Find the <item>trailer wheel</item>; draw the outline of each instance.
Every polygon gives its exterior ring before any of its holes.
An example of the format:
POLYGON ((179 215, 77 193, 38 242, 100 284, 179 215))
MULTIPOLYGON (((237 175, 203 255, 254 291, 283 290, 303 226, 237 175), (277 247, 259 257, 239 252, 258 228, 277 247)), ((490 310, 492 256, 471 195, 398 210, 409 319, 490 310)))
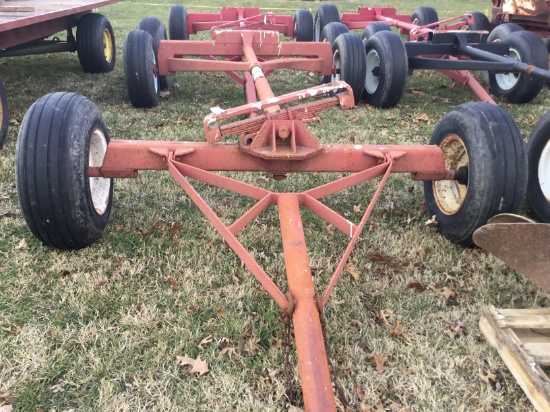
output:
POLYGON ((512 33, 518 31, 523 31, 523 28, 517 24, 513 23, 504 23, 506 24, 501 24, 497 26, 490 32, 486 42, 495 42, 500 41, 507 36, 512 33))
POLYGON ((7 135, 8 130, 9 116, 8 106, 7 99, 7 92, 3 83, 0 78, 0 149, 3 148, 7 135))
POLYGON ((59 92, 40 97, 28 110, 23 120, 19 133, 16 149, 16 182, 19 201, 25 220, 32 233, 46 245, 62 249, 79 249, 90 245, 100 237, 107 224, 111 211, 113 195, 113 179, 89 177, 88 168, 101 166, 109 143, 109 133, 100 111, 91 101, 82 96, 73 93, 59 92))
MULTIPOLYGON (((434 23, 439 21, 438 15, 436 10, 432 7, 428 7, 422 6, 424 7, 419 7, 414 10, 411 15, 411 21, 413 25, 419 26, 423 26, 434 23)), ((439 27, 437 25, 431 28, 439 27)))
POLYGON ((313 17, 310 11, 306 9, 300 9, 295 13, 294 18, 294 32, 295 40, 301 42, 309 42, 313 41, 313 17))
POLYGON ((115 39, 111 25, 109 21, 105 16, 96 13, 84 14, 79 20, 77 24, 76 45, 79 61, 84 71, 90 73, 100 73, 109 72, 113 70, 115 66, 116 56, 116 50, 115 39))
POLYGON ((550 111, 548 111, 541 118, 533 130, 529 138, 527 145, 527 150, 529 173, 529 179, 527 191, 527 199, 533 213, 537 218, 546 223, 550 223, 550 111))
POLYGON ((384 22, 382 22, 376 21, 378 22, 373 22, 367 25, 365 29, 364 29, 361 37, 364 43, 375 34, 381 31, 391 31, 391 29, 389 25, 384 22))
MULTIPOLYGON (((158 18, 154 17, 145 17, 139 22, 138 29, 146 31, 152 35, 153 41, 153 47, 156 61, 158 62, 158 52, 160 45, 161 40, 167 40, 167 34, 166 29, 163 23, 158 18)), ((169 76, 158 76, 159 86, 160 90, 164 90, 168 88, 170 79, 169 76)))
POLYGON ((437 126, 429 143, 439 146, 443 152, 446 169, 456 171, 455 180, 424 181, 425 198, 429 216, 435 215, 439 230, 449 239, 455 243, 465 246, 473 245, 472 236, 475 230, 486 223, 493 216, 500 213, 516 213, 521 206, 526 192, 527 181, 526 148, 519 130, 510 116, 500 107, 488 103, 472 102, 457 106, 445 115, 437 126))
POLYGON ((153 45, 153 38, 149 33, 143 30, 134 30, 129 33, 124 44, 124 72, 130 100, 134 107, 143 108, 149 108, 159 105, 160 91, 158 76, 155 73, 156 60, 153 45))
MULTIPOLYGON (((341 35, 349 32, 347 27, 343 24, 339 22, 333 22, 328 24, 324 27, 319 40, 321 42, 327 42, 333 45, 336 39, 341 35)), ((332 76, 319 76, 319 82, 322 84, 331 82, 332 76)))
POLYGON ((337 37, 332 47, 333 53, 333 64, 334 74, 330 77, 330 81, 333 82, 341 80, 346 82, 352 88, 354 96, 355 102, 359 102, 362 94, 365 75, 365 56, 363 44, 359 36, 353 33, 343 33, 337 37))
POLYGON ((169 11, 169 34, 170 40, 189 40, 189 36, 187 28, 187 12, 185 7, 178 5, 171 7, 169 11))
POLYGON ((314 41, 317 42, 322 41, 321 36, 324 29, 327 24, 334 22, 340 22, 340 18, 338 10, 336 6, 332 4, 323 4, 319 6, 316 12, 314 22, 314 41))
POLYGON ((387 108, 394 107, 400 100, 404 93, 408 75, 408 61, 405 46, 399 35, 391 31, 382 31, 377 33, 366 41, 364 46, 366 55, 366 74, 364 78, 364 88, 362 96, 363 100, 374 107, 383 108, 387 108))
MULTIPOLYGON (((537 78, 527 77, 522 74, 510 72, 508 73, 493 73, 489 72, 489 84, 491 92, 496 96, 505 98, 512 103, 525 103, 531 101, 538 95, 544 85, 544 81, 537 78)), ((548 54, 544 44, 541 39, 532 32, 524 31, 516 31, 503 38, 501 41, 509 45, 509 57, 543 69, 548 69, 548 54)))
MULTIPOLYGON (((484 14, 480 12, 472 12, 468 13, 473 17, 473 23, 465 26, 464 29, 474 31, 490 31, 490 26, 488 17, 484 14)), ((469 19, 466 17, 461 20, 466 21, 469 19)))

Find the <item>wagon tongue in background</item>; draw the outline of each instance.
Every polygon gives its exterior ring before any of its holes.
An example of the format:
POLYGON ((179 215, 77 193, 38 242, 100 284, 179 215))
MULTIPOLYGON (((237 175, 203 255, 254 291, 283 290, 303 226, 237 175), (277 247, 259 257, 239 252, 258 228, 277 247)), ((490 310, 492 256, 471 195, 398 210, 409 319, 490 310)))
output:
POLYGON ((494 217, 484 226, 475 231, 473 238, 474 242, 480 247, 502 260, 511 267, 546 291, 550 292, 550 255, 549 251, 550 237, 550 224, 539 224, 521 216, 509 214, 502 214, 494 217))

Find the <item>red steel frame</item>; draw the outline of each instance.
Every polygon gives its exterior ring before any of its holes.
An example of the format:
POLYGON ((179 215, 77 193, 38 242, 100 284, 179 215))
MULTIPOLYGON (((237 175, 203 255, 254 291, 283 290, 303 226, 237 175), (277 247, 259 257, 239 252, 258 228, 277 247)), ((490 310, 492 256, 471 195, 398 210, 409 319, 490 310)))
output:
MULTIPOLYGON (((411 15, 397 14, 396 9, 392 7, 359 7, 357 13, 343 13, 340 21, 350 29, 362 29, 372 22, 379 21, 387 23, 390 26, 394 26, 400 29, 400 33, 404 35, 408 35, 411 41, 423 41, 427 40, 432 32, 443 32, 460 30, 466 25, 473 23, 473 18, 471 14, 450 18, 424 26, 419 26, 411 23, 411 15)), ((450 78, 457 83, 468 86, 480 101, 496 104, 490 95, 468 70, 437 70, 441 73, 450 78)), ((458 57, 444 55, 438 56, 431 55, 425 57, 438 57, 444 59, 470 59, 467 57, 458 57)))
MULTIPOLYGON (((222 70, 241 83, 247 91, 247 105, 208 115, 205 120, 206 142, 130 141, 112 140, 109 144, 102 166, 89 168, 89 177, 136 177, 139 170, 167 170, 207 218, 283 311, 293 318, 297 353, 306 411, 336 411, 336 406, 321 323, 322 312, 385 184, 391 173, 410 173, 413 179, 422 180, 454 179, 454 171, 446 169, 441 149, 437 146, 399 145, 322 144, 307 131, 306 122, 317 120, 318 112, 336 105, 346 108, 354 107, 353 92, 344 82, 337 82, 275 97, 265 77, 266 72, 283 66, 329 74, 332 69, 327 59, 331 58, 330 44, 324 43, 280 43, 274 32, 246 29, 251 20, 239 20, 239 30, 213 32, 214 41, 161 41, 159 52, 159 73, 171 74, 179 70, 222 70), (300 210, 304 206, 350 237, 350 241, 324 292, 318 295, 314 288, 300 210), (288 283, 288 292, 283 292, 238 240, 237 235, 266 208, 273 205, 278 208, 288 283), (277 193, 220 175, 214 171, 245 171, 268 172, 276 178, 295 172, 350 172, 348 176, 299 193, 277 193), (256 200, 256 204, 230 225, 225 225, 190 182, 191 178, 256 200), (380 178, 377 188, 359 224, 353 223, 319 201, 324 197, 376 178, 380 178), (202 61, 182 57, 189 52, 210 58, 202 61), (238 135, 238 143, 222 143, 223 136, 238 135), (326 97, 292 106, 280 107, 292 101, 326 97), (226 123, 231 117, 248 113, 248 119, 226 123), (246 71, 242 79, 234 71, 246 71), (228 58, 224 61, 214 59, 214 55, 228 58), (283 56, 277 60, 265 59, 283 56)), ((263 15, 261 21, 272 24, 271 15, 263 15)), ((258 29, 257 20, 254 16, 253 27, 258 29)))

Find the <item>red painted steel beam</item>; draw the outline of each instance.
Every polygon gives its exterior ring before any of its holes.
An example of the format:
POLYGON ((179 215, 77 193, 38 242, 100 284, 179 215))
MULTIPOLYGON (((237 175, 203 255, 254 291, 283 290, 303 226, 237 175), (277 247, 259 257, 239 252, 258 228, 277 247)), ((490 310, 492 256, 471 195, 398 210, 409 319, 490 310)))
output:
POLYGON ((294 194, 280 194, 278 201, 278 207, 289 290, 294 300, 293 320, 297 354, 305 406, 305 410, 318 412, 327 411, 336 411, 336 407, 320 319, 308 256, 300 210, 298 195, 294 194))
POLYGON ((136 177, 138 170, 167 170, 166 155, 170 152, 174 152, 177 159, 189 165, 209 171, 256 171, 282 175, 295 172, 359 172, 384 162, 384 153, 393 152, 405 152, 403 156, 394 160, 393 172, 412 173, 414 178, 421 174, 425 179, 441 180, 449 176, 444 166, 442 150, 436 145, 374 145, 330 144, 322 145, 319 153, 312 157, 298 161, 288 160, 265 160, 241 151, 238 144, 210 144, 201 142, 151 141, 125 140, 110 140, 102 167, 89 169, 90 176, 117 177, 136 177), (158 156, 164 152, 166 156, 158 156))

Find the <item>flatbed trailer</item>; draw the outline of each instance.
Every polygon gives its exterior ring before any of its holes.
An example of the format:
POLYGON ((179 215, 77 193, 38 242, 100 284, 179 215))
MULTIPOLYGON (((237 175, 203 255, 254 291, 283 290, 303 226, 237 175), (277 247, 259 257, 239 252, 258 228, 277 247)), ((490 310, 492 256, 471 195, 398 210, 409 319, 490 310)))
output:
MULTIPOLYGON (((95 73, 108 72, 114 68, 115 60, 115 40, 110 23, 103 15, 92 13, 94 9, 122 1, 116 0, 91 1, 87 0, 32 1, 26 0, 7 0, 0 3, 0 57, 6 57, 59 52, 77 52, 81 65, 86 72, 95 73), (57 38, 45 40, 49 37, 63 31, 67 31, 67 39, 62 41, 57 38), (76 36, 72 33, 75 26, 77 30, 76 36)), ((8 120, 7 93, 0 78, 0 148, 4 144, 7 132, 8 120)))

